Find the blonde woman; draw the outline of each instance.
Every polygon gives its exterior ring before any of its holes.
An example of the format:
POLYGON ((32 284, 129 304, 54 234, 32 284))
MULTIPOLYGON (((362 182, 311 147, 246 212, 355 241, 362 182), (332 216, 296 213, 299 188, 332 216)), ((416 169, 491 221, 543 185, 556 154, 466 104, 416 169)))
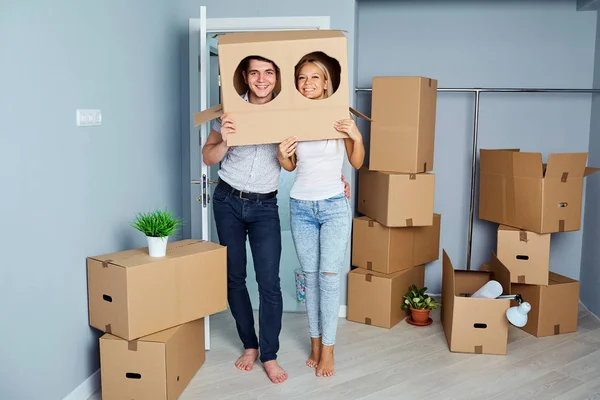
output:
MULTIPOLYGON (((337 329, 340 295, 340 275, 351 233, 352 212, 348 198, 344 195, 344 186, 340 178, 345 152, 351 165, 357 169, 361 167, 364 159, 364 148, 361 134, 351 116, 347 119, 334 122, 335 129, 349 136, 343 139, 298 142, 296 137, 288 138, 280 144, 278 154, 279 163, 287 171, 296 170, 296 177, 290 195, 291 230, 296 250, 306 281, 306 302, 311 343, 311 352, 306 365, 316 369, 316 376, 332 376, 334 372, 334 348, 337 329)), ((324 64, 316 60, 306 60, 296 68, 296 86, 298 91, 307 98, 318 100, 326 98, 334 92, 330 73, 324 64)))

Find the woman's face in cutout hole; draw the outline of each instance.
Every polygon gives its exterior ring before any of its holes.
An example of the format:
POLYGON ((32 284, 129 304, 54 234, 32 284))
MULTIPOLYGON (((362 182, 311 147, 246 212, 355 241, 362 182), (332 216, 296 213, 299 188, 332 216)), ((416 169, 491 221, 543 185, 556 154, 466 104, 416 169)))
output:
POLYGON ((315 64, 311 62, 307 62, 299 69, 296 81, 298 91, 305 97, 312 99, 323 99, 328 97, 327 88, 327 79, 321 68, 320 68, 315 64))

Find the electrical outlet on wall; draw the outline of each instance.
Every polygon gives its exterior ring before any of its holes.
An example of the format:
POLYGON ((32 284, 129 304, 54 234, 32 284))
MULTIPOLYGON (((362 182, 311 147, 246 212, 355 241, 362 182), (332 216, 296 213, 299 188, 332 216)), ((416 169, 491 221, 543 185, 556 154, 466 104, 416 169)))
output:
POLYGON ((102 118, 101 111, 96 109, 76 109, 76 118, 77 126, 97 126, 101 125, 102 118))

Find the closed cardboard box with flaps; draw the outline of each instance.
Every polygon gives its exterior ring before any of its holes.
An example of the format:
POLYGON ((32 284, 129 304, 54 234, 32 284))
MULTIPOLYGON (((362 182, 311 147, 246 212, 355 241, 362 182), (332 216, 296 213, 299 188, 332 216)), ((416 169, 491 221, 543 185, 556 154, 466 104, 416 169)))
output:
POLYGON ((431 262, 439 258, 439 249, 441 218, 441 214, 434 214, 433 225, 429 226, 396 228, 389 228, 367 217, 360 217, 354 218, 353 227, 352 265, 365 269, 389 274, 431 262))
POLYGON ((110 334, 103 335, 100 339, 100 346, 102 393, 102 398, 106 400, 116 399, 139 400, 177 400, 196 373, 205 361, 204 318, 194 321, 129 342, 110 334))
POLYGON ((167 256, 159 258, 150 257, 147 248, 141 248, 87 258, 89 309, 89 317, 90 325, 100 330, 128 340, 132 340, 222 311, 227 309, 226 247, 210 242, 198 240, 184 240, 167 244, 167 256))

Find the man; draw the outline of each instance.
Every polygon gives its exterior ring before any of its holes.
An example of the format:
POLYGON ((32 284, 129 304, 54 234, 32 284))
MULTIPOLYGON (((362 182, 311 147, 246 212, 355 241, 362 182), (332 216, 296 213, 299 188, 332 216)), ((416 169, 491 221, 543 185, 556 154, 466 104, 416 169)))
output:
MULTIPOLYGON (((278 144, 253 145, 228 147, 227 142, 228 135, 237 133, 235 123, 230 116, 224 114, 221 120, 216 119, 202 151, 204 163, 209 166, 222 162, 219 172, 219 182, 213 194, 213 207, 218 237, 221 244, 227 247, 228 289, 228 302, 245 351, 235 364, 239 370, 251 371, 260 349, 260 359, 269 378, 274 383, 281 383, 287 379, 287 374, 277 362, 282 315, 282 297, 280 285, 279 268, 281 253, 281 230, 276 196, 281 168, 277 158, 278 144), (259 291, 259 339, 255 334, 253 313, 246 285, 246 234, 249 239, 259 291)), ((253 56, 245 58, 242 73, 248 90, 242 97, 251 104, 264 104, 275 98, 273 92, 279 76, 278 68, 272 61, 261 57, 253 56)), ((347 196, 349 191, 346 183, 347 196)))

